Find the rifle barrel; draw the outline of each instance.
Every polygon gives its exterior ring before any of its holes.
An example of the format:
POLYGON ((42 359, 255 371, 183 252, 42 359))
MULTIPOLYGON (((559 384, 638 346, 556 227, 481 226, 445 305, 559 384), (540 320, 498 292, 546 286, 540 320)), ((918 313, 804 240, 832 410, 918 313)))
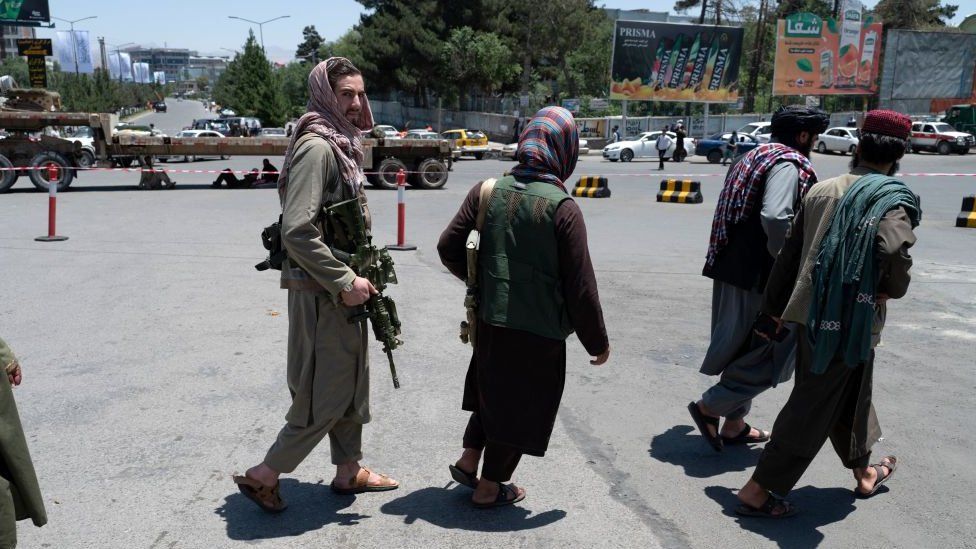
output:
POLYGON ((400 389, 400 384, 397 374, 392 354, 392 350, 386 347, 385 351, 388 358, 389 364, 395 390, 396 389, 400 389))

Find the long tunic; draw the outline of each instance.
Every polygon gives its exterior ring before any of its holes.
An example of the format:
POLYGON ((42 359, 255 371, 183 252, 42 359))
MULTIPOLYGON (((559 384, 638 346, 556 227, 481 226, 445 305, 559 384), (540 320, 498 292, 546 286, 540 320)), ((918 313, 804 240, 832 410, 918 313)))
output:
POLYGON ((47 523, 47 516, 14 398, 12 388, 6 374, 6 367, 16 363, 16 357, 4 341, 0 338, 0 547, 13 547, 16 543, 16 521, 31 518, 35 526, 42 526, 47 523))
MULTIPOLYGON (((845 175, 821 182, 811 188, 793 224, 792 232, 783 247, 771 272, 762 306, 764 312, 798 324, 798 329, 805 330, 813 292, 812 274, 823 238, 827 232, 842 196, 859 177, 872 172, 862 168, 845 175)), ((907 250, 916 242, 907 214, 901 207, 888 212, 879 222, 874 257, 878 264, 879 278, 876 291, 896 299, 904 296, 909 285, 912 260, 907 250)), ((849 448, 837 448, 838 453, 849 458, 865 455, 881 435, 881 429, 871 402, 872 383, 874 362, 873 358, 865 364, 862 378, 846 400, 837 406, 854 406, 854 411, 849 448)), ((809 434, 826 431, 818 426, 833 419, 831 413, 809 418, 802 405, 801 411, 808 428, 802 430, 778 429, 774 426, 774 441, 797 455, 812 456, 819 450, 819 440, 813 440, 809 434)), ((886 315, 886 305, 880 302, 876 307, 872 345, 878 344, 886 315)), ((811 352, 799 353, 797 369, 807 371, 811 368, 811 352)), ((794 395, 789 400, 823 400, 827 395, 794 395)), ((827 370, 847 366, 834 359, 827 370)))
POLYGON ((282 211, 282 239, 289 256, 282 266, 281 287, 289 289, 288 386, 294 400, 286 416, 287 422, 303 427, 328 418, 347 417, 362 424, 370 420, 366 323, 348 325, 346 318, 352 311, 337 302, 341 289, 355 279, 353 271, 333 256, 326 241, 327 229, 321 221, 320 213, 324 202, 352 197, 341 180, 338 164, 328 142, 309 132, 298 139, 289 174, 289 180, 282 211))
MULTIPOLYGON (((510 446, 526 454, 543 456, 547 449, 564 387, 566 366, 566 341, 541 337, 525 331, 490 325, 479 320, 477 328, 477 340, 467 372, 462 408, 480 415, 488 442, 510 446)), ((555 217, 560 277, 563 295, 574 330, 588 353, 595 356, 607 350, 609 344, 587 242, 585 224, 578 204, 566 199, 556 210, 555 217)), ((457 213, 440 237, 438 249, 442 263, 459 279, 465 280, 467 273, 465 242, 476 221, 481 183, 471 189, 457 213)))

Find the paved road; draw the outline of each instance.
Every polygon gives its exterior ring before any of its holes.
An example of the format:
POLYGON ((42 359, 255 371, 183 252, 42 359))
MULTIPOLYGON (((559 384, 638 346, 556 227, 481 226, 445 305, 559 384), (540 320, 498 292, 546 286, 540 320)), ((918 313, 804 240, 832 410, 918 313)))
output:
MULTIPOLYGON (((42 530, 21 525, 23 547, 499 547, 972 547, 976 534, 971 511, 976 491, 970 418, 976 415, 971 349, 976 336, 976 231, 952 227, 962 196, 976 191, 976 177, 906 177, 925 209, 909 296, 893 304, 877 364, 875 400, 886 436, 878 451, 897 454, 903 465, 887 492, 869 501, 853 500, 850 480, 828 448, 818 457, 792 496, 803 514, 779 524, 733 518, 734 492, 748 477, 760 450, 740 448, 717 456, 695 435, 684 407, 713 381, 696 372, 707 343, 710 283, 699 274, 720 179, 720 167, 703 163, 669 164, 664 174, 701 174, 704 205, 657 204, 657 163, 609 164, 592 155, 581 161, 576 174, 608 175, 613 198, 582 200, 614 353, 606 367, 591 367, 575 338, 570 341, 567 387, 549 453, 544 459, 526 458, 515 477, 530 493, 523 506, 485 513, 469 508, 465 489, 449 484, 446 467, 457 455, 465 418, 459 407, 468 350, 456 340, 463 288, 436 261, 435 240, 470 186, 511 166, 502 160, 460 161, 443 191, 408 191, 408 239, 420 249, 395 256, 402 283, 393 289, 405 326, 406 345, 396 354, 403 388, 394 392, 377 345, 372 383, 374 420, 365 432, 366 462, 401 479, 404 487, 392 493, 345 499, 331 495, 327 447, 317 452, 282 484, 291 509, 280 517, 265 517, 237 494, 228 477, 260 459, 282 421, 288 397, 283 378, 287 316, 285 295, 272 275, 252 270, 262 255, 257 233, 278 214, 274 190, 212 190, 210 174, 177 174, 175 191, 133 191, 135 173, 86 174, 60 198, 59 227, 71 240, 51 245, 32 241, 45 230, 46 197, 22 184, 0 199, 0 257, 6 283, 0 288, 0 331, 22 357, 26 381, 16 392, 52 522, 42 530)), ((913 155, 904 161, 903 172, 976 172, 976 155, 961 156, 913 155)), ((370 191, 377 242, 392 242, 395 232, 395 192, 370 191)), ((792 384, 786 384, 759 399, 750 421, 768 429, 792 384)), ((842 173, 849 157, 813 156, 822 178, 842 173)), ((257 159, 236 157, 228 161, 199 161, 191 167, 249 169, 257 159)))

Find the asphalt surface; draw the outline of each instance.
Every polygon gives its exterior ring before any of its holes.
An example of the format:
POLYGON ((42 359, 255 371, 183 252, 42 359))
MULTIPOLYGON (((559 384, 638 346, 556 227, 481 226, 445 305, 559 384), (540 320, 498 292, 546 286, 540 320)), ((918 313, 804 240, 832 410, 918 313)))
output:
MULTIPOLYGON (((791 520, 767 522, 734 517, 735 491, 748 479, 761 448, 736 448, 717 455, 698 437, 684 406, 715 381, 696 372, 708 342, 711 283, 699 275, 723 168, 696 160, 657 171, 655 161, 610 164, 594 154, 581 160, 575 175, 606 175, 614 196, 608 199, 578 199, 585 216, 612 347, 609 364, 595 368, 573 336, 570 340, 566 392, 547 457, 523 459, 514 480, 529 491, 520 505, 488 512, 471 509, 468 490, 450 483, 446 466, 457 458, 466 417, 459 407, 469 350, 456 339, 457 325, 463 316, 463 285, 441 268, 434 249, 437 237, 473 184, 512 166, 505 160, 459 161, 444 190, 407 192, 407 238, 419 250, 394 255, 401 283, 391 289, 404 323, 405 346, 395 352, 403 389, 393 390, 380 347, 373 342, 372 421, 365 429, 365 463, 402 481, 398 491, 350 498, 334 497, 328 488, 333 472, 325 444, 282 483, 290 509, 278 517, 264 515, 238 493, 229 476, 260 461, 282 423, 289 399, 284 377, 288 304, 275 276, 252 269, 263 256, 259 231, 278 216, 276 191, 211 189, 212 173, 173 174, 175 190, 135 191, 137 173, 86 172, 59 199, 58 231, 71 239, 57 244, 33 241, 46 230, 47 197, 23 180, 0 200, 0 333, 19 354, 25 369, 24 384, 15 391, 51 521, 42 529, 19 523, 22 547, 516 547, 974 547, 974 464, 972 347, 976 336, 976 230, 953 227, 963 195, 976 193, 976 177, 905 176, 924 207, 909 294, 891 305, 883 344, 877 351, 874 400, 886 436, 875 455, 897 454, 901 468, 883 492, 869 501, 852 498, 853 480, 827 445, 790 496, 802 513, 791 520), (706 202, 698 205, 656 203, 654 198, 662 175, 697 174, 706 202)), ((976 153, 965 156, 911 155, 903 163, 903 173, 975 173, 976 153)), ((396 193, 369 190, 377 243, 394 242, 396 193)), ((205 113, 199 103, 169 101, 170 112, 143 117, 171 135, 205 113)), ((748 421, 768 430, 793 385, 789 382, 759 397, 748 421)), ((261 158, 166 163, 174 169, 251 169, 261 158)), ((813 155, 821 179, 843 173, 850 157, 813 155)))

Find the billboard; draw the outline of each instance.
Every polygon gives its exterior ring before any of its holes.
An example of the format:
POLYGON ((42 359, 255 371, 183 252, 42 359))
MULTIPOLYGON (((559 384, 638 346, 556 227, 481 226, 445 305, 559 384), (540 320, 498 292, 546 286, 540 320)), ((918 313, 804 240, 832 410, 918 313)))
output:
POLYGON ((54 51, 62 72, 73 72, 89 74, 94 72, 93 60, 90 49, 89 31, 57 31, 54 43, 54 51))
POLYGON ((149 64, 144 62, 138 62, 132 64, 134 75, 134 81, 137 83, 147 84, 152 83, 152 78, 149 64))
POLYGON ((812 13, 797 13, 778 21, 773 86, 773 95, 864 95, 878 93, 878 72, 883 24, 863 15, 863 9, 859 2, 847 2, 839 15, 841 20, 830 18, 824 19, 812 13))
POLYGON ((0 23, 7 24, 15 24, 21 26, 45 26, 50 23, 50 12, 48 4, 48 0, 0 0, 0 23))
POLYGON ((737 101, 739 64, 742 50, 743 28, 731 27, 617 20, 615 25, 611 77, 610 99, 723 103, 737 101))
POLYGON ((976 71, 976 34, 966 33, 912 31, 906 30, 890 30, 887 35, 879 101, 882 107, 917 113, 941 111, 953 103, 976 101, 976 83, 973 78, 976 71))
POLYGON ((165 71, 153 71, 153 82, 157 84, 164 85, 166 84, 166 75, 165 71))

